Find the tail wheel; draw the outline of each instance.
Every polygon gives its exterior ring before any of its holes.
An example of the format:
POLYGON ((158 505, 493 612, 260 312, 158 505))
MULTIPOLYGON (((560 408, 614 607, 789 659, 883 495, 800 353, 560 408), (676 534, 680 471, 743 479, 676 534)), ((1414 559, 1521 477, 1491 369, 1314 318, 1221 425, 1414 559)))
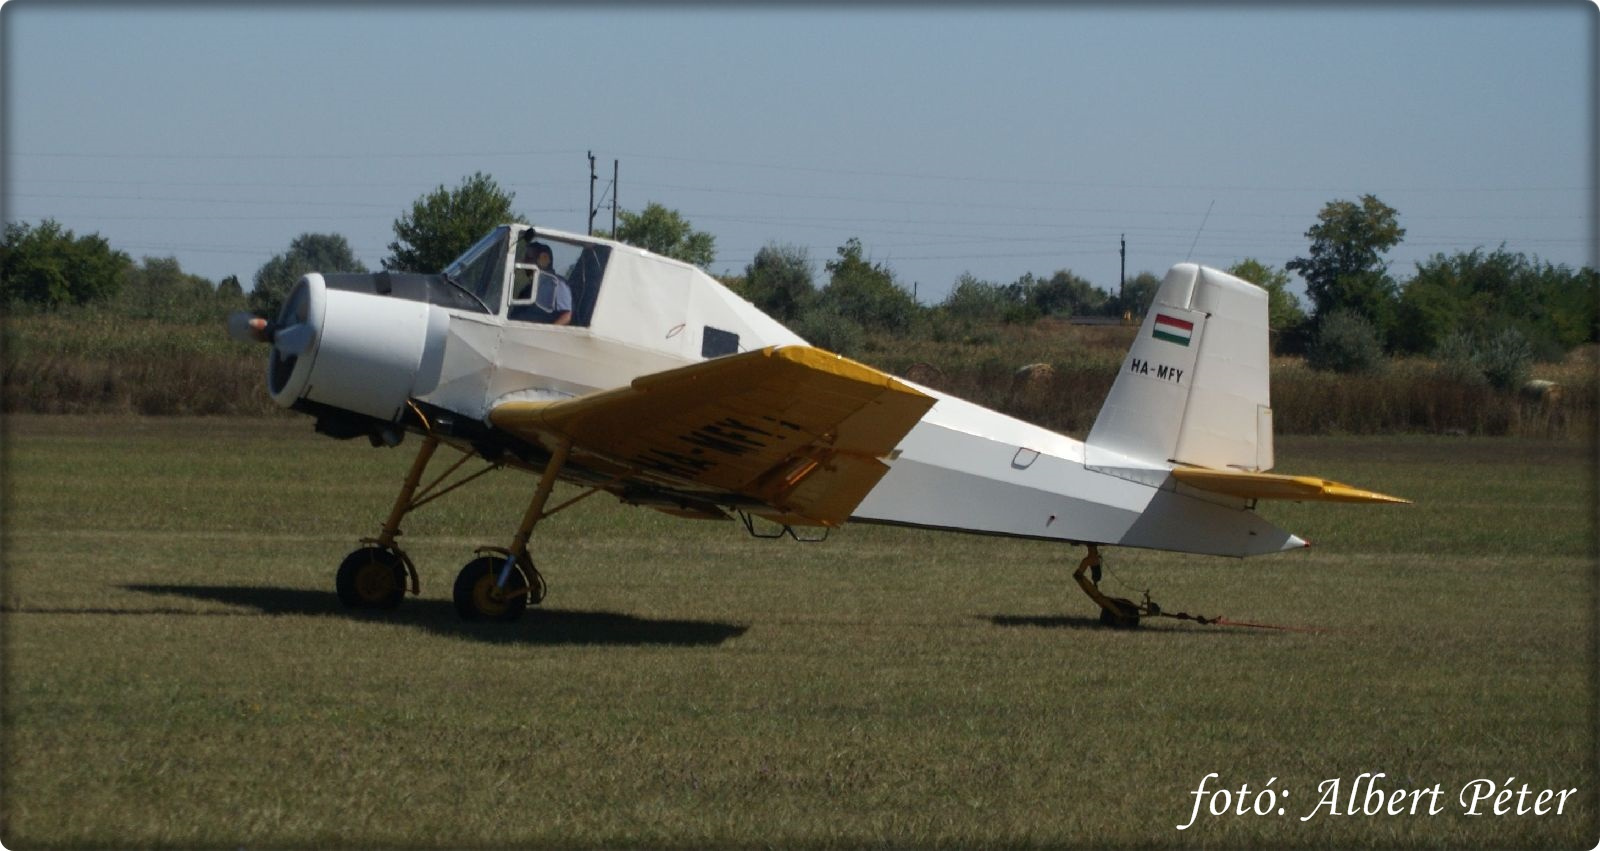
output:
POLYGON ((1109 598, 1109 602, 1115 605, 1115 611, 1111 608, 1102 607, 1100 613, 1100 623, 1113 628, 1130 629, 1138 627, 1140 620, 1139 609, 1133 601, 1123 598, 1109 598))
POLYGON ((394 609, 399 605, 405 595, 407 571, 401 557, 390 549, 369 545, 354 551, 347 556, 341 564, 336 575, 336 590, 341 603, 348 608, 365 609, 394 609))
POLYGON ((503 591, 497 585, 498 576, 505 565, 505 557, 485 556, 469 561, 459 573, 453 591, 454 603, 460 618, 470 621, 515 621, 521 616, 528 603, 530 584, 527 575, 520 566, 514 564, 503 591))

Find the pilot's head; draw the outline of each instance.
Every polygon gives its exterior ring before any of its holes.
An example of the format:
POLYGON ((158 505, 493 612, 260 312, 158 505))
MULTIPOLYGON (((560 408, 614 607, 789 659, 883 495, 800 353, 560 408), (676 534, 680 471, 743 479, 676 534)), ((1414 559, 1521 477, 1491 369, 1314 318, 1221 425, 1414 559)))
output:
POLYGON ((549 246, 541 242, 535 242, 529 244, 526 257, 543 271, 550 271, 552 267, 552 253, 549 246))

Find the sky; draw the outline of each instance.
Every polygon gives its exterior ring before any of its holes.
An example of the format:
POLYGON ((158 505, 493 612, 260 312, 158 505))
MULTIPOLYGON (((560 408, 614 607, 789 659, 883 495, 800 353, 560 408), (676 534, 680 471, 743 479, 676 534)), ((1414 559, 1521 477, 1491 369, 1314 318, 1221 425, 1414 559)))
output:
POLYGON ((79 234, 97 233, 133 257, 176 257, 184 270, 217 281, 236 274, 248 289, 259 268, 301 233, 339 233, 373 270, 389 252, 394 223, 421 195, 484 171, 514 195, 513 209, 538 226, 583 233, 587 228, 590 151, 598 161, 599 227, 609 228, 613 195, 623 211, 661 202, 716 238, 715 274, 740 273, 765 244, 804 247, 818 271, 853 236, 925 304, 937 303, 964 272, 997 284, 1066 269, 1115 292, 1125 238, 1127 276, 1189 260, 1225 268, 1249 256, 1276 267, 1308 252, 1305 234, 1326 202, 1373 194, 1397 210, 1407 236, 1387 257, 1401 280, 1431 255, 1500 247, 1569 266, 1596 265, 1596 4, 1579 0, 1545 5, 1001 5, 750 6, 306 4, 91 4, 14 0, 0 9, 3 68, 3 207, 7 222, 54 219, 79 234))

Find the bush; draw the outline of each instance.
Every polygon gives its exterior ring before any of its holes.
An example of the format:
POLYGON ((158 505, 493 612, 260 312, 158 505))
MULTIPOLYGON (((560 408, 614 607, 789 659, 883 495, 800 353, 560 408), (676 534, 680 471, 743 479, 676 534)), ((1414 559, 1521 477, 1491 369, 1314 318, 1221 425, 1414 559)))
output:
POLYGON ((1435 350, 1434 357, 1437 362, 1440 377, 1453 382, 1466 385, 1480 385, 1486 382, 1483 370, 1478 358, 1477 348, 1470 334, 1460 331, 1455 331, 1444 337, 1435 350))
POLYGON ((1488 385, 1504 393, 1519 390, 1530 378, 1535 349, 1518 329, 1506 328, 1483 340, 1461 331, 1453 332, 1442 341, 1435 352, 1440 375, 1446 379, 1469 385, 1488 385))
POLYGON ((1314 369, 1345 374, 1366 374, 1378 372, 1384 363, 1384 353, 1377 328, 1367 319, 1351 311, 1339 310, 1324 319, 1317 331, 1307 354, 1307 361, 1314 369))
POLYGON ((1503 392, 1517 391, 1529 380, 1533 351, 1525 335, 1514 329, 1506 329, 1488 339, 1479 349, 1477 359, 1483 374, 1491 386, 1503 392))
POLYGON ((823 307, 808 310, 791 326, 792 330, 812 345, 849 357, 859 358, 865 344, 865 332, 860 324, 836 311, 823 307))

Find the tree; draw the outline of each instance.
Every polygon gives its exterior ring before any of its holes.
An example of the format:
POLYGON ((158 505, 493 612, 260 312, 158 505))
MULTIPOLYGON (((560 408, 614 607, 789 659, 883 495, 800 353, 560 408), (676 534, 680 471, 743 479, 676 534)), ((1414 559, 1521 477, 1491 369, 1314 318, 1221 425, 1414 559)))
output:
POLYGON ((123 314, 136 318, 189 322, 201 322, 218 318, 215 290, 208 279, 183 272, 177 259, 173 257, 161 258, 144 257, 139 265, 127 268, 116 301, 123 314))
MULTIPOLYGON (((1394 344, 1399 350, 1416 354, 1433 354, 1459 334, 1481 326, 1479 322, 1469 321, 1468 316, 1483 310, 1493 313, 1491 300, 1474 298, 1474 292, 1482 283, 1480 279, 1487 275, 1499 276, 1499 271, 1486 270, 1480 251, 1449 256, 1439 253, 1417 263, 1415 275, 1408 281, 1398 297, 1394 344)), ((1491 318, 1487 315, 1476 315, 1478 321, 1491 318)))
POLYGON ((355 256, 345 238, 341 235, 304 233, 294 239, 285 253, 273 257, 257 271, 249 301, 252 310, 269 317, 275 317, 293 285, 307 272, 352 272, 363 273, 368 270, 355 256))
POLYGON ((1287 269, 1299 273, 1305 280, 1317 323, 1336 310, 1346 310, 1367 318, 1382 332, 1391 323, 1396 287, 1389 275, 1381 254, 1402 241, 1406 230, 1399 226, 1397 211, 1369 194, 1362 196, 1360 204, 1345 200, 1334 200, 1325 205, 1315 224, 1305 234, 1311 241, 1309 257, 1297 257, 1285 264, 1287 269))
POLYGON ((1263 288, 1268 293, 1268 324, 1276 348, 1286 336, 1296 336, 1306 321, 1306 316, 1296 296, 1286 289, 1290 279, 1288 271, 1269 266, 1253 258, 1245 258, 1227 270, 1230 274, 1263 288))
POLYGON ((1586 342, 1600 342, 1600 272, 1593 268, 1583 267, 1575 271, 1564 265, 1551 267, 1547 263, 1545 275, 1549 280, 1552 328, 1560 344, 1570 347, 1586 342))
POLYGON ((901 333, 909 329, 918 307, 910 293, 895 283, 892 273, 886 265, 873 263, 862 257, 863 249, 859 239, 853 237, 837 250, 839 257, 824 264, 830 280, 819 297, 823 305, 865 328, 901 333))
POLYGON ((997 322, 1006 319, 1016 305, 1010 296, 1012 289, 981 280, 969 273, 964 273, 959 278, 940 307, 948 316, 969 322, 997 322))
POLYGON ((217 314, 224 317, 236 311, 246 310, 248 306, 248 299, 237 276, 229 275, 218 283, 213 297, 217 307, 217 314))
POLYGON ((715 237, 707 232, 695 231, 690 223, 681 214, 652 201, 639 213, 618 210, 618 224, 615 235, 610 237, 618 241, 693 264, 703 269, 709 267, 715 258, 715 237))
POLYGON ((1469 329, 1478 338, 1486 339, 1495 331, 1517 330, 1525 344, 1541 359, 1556 359, 1576 345, 1595 339, 1597 306, 1594 269, 1574 270, 1508 251, 1503 246, 1489 253, 1480 248, 1451 255, 1439 253, 1417 264, 1416 273, 1399 294, 1394 340, 1397 348, 1422 355, 1434 352, 1458 329, 1469 329))
POLYGON ((1136 320, 1141 318, 1148 312, 1163 279, 1148 271, 1142 271, 1123 283, 1121 295, 1109 298, 1107 305, 1109 314, 1119 316, 1126 315, 1136 320))
POLYGON ((7 306, 30 305, 45 309, 53 309, 67 305, 81 305, 110 298, 118 291, 124 271, 131 265, 131 258, 124 252, 112 250, 107 241, 96 233, 78 237, 52 219, 45 219, 35 226, 20 222, 6 223, 0 247, 0 303, 7 306))
POLYGON ((761 248, 746 269, 742 289, 746 298, 759 309, 781 322, 788 322, 798 317, 816 297, 817 293, 813 280, 811 262, 807 251, 802 247, 772 244, 761 248))
POLYGON ((510 222, 525 222, 510 211, 514 193, 504 192, 491 177, 479 172, 467 178, 455 190, 447 190, 442 184, 434 191, 416 200, 409 214, 393 221, 396 240, 388 245, 391 255, 381 261, 386 270, 433 273, 438 272, 495 227, 510 222))
POLYGON ((1028 300, 1040 314, 1047 316, 1056 315, 1065 316, 1094 314, 1104 311, 1110 295, 1068 270, 1063 269, 1055 272, 1050 278, 1043 280, 1032 280, 1031 274, 1023 276, 1025 281, 1031 281, 1031 286, 1023 281, 1018 281, 1028 293, 1028 300))
POLYGON ((231 300, 243 297, 243 290, 237 275, 230 275, 219 282, 217 289, 217 295, 220 300, 231 300))

